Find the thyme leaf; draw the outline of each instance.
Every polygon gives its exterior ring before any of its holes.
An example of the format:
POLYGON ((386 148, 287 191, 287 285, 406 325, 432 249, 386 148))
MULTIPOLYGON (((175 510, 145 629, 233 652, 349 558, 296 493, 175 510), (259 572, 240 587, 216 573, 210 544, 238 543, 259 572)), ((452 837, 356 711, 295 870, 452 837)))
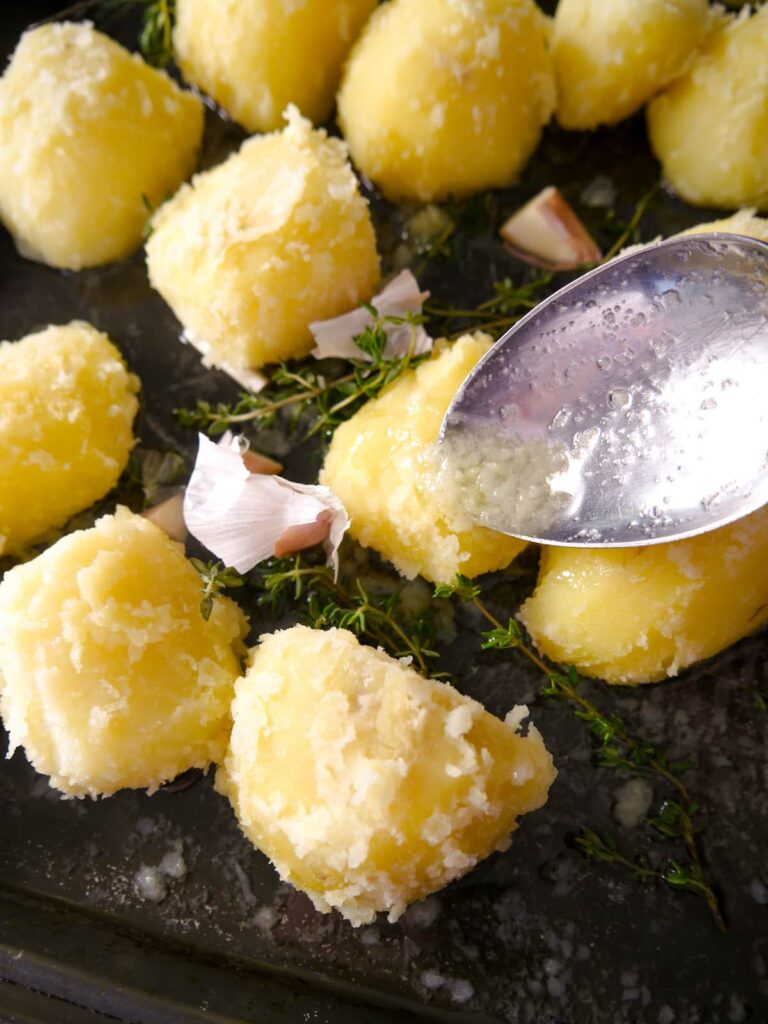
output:
POLYGON ((226 589, 242 587, 246 580, 233 568, 223 566, 221 562, 205 562, 196 558, 190 558, 191 563, 200 575, 202 586, 202 598, 200 604, 200 610, 202 617, 205 621, 209 621, 213 608, 213 602, 226 589))
POLYGON ((172 34, 176 16, 176 0, 80 0, 38 23, 40 24, 83 16, 91 16, 100 22, 121 18, 138 9, 141 13, 141 27, 139 37, 139 48, 145 60, 156 67, 165 67, 173 58, 172 34))
POLYGON ((142 24, 139 36, 139 48, 146 61, 157 67, 165 67, 173 58, 172 32, 175 21, 176 0, 94 0, 89 6, 95 7, 97 12, 118 17, 125 15, 138 8, 141 12, 142 24))

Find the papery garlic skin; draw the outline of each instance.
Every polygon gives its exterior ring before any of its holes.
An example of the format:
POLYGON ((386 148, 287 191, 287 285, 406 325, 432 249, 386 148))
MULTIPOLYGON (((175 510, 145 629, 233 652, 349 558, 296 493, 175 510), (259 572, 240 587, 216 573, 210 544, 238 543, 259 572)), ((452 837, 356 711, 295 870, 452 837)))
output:
MULTIPOLYGON (((372 357, 358 346, 354 339, 374 324, 374 318, 370 310, 363 306, 335 318, 311 323, 310 327, 317 346, 310 354, 318 359, 334 357, 372 362, 372 357)), ((411 271, 403 270, 366 304, 375 308, 379 320, 387 317, 404 318, 408 315, 419 315, 429 294, 420 290, 418 283, 411 271)), ((432 350, 433 340, 421 324, 384 322, 380 325, 388 337, 383 354, 386 359, 402 358, 407 355, 420 356, 432 350)))
POLYGON ((280 550, 283 555, 288 552, 282 543, 287 531, 294 531, 293 537, 301 537, 300 528, 314 526, 322 516, 324 544, 331 565, 338 571, 338 548, 349 525, 349 519, 341 502, 327 487, 298 484, 277 476, 251 473, 247 468, 236 438, 226 445, 216 445, 204 435, 199 435, 199 455, 185 493, 184 517, 191 534, 220 560, 240 572, 246 572, 280 550))

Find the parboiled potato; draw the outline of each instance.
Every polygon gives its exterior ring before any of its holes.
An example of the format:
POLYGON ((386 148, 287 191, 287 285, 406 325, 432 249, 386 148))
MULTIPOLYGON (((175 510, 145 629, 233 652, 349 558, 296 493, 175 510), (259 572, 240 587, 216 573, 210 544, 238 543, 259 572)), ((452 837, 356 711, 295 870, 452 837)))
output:
POLYGON ((768 621, 768 578, 764 569, 768 555, 768 509, 762 509, 736 523, 688 540, 637 548, 600 550, 543 547, 538 586, 519 615, 541 652, 557 662, 575 665, 580 672, 614 683, 636 684, 658 681, 719 652, 768 621))
POLYGON ((299 3, 287 3, 283 0, 177 0, 173 46, 176 59, 185 79, 208 94, 249 131, 269 131, 281 127, 283 110, 291 103, 316 124, 324 122, 331 112, 345 56, 375 7, 378 0, 305 0, 299 3))
POLYGON ((355 164, 382 189, 387 198, 427 201, 510 184, 532 153, 555 106, 554 73, 548 47, 548 21, 532 0, 394 0, 378 8, 351 52, 338 97, 339 121, 355 164))
POLYGON ((648 129, 652 147, 662 166, 664 173, 681 197, 692 204, 734 208, 749 206, 768 210, 768 7, 763 7, 750 17, 746 6, 742 14, 710 37, 697 57, 689 72, 652 101, 647 110, 648 129))
POLYGON ((343 313, 372 296, 379 279, 379 264, 368 204, 360 195, 342 143, 315 129, 292 108, 284 131, 247 140, 224 164, 196 177, 156 213, 146 249, 151 283, 167 301, 184 326, 189 337, 212 364, 253 370, 274 361, 306 355, 314 344, 308 324, 343 313))
POLYGON ((75 270, 123 258, 140 245, 147 216, 147 204, 158 206, 193 170, 203 128, 203 107, 198 97, 182 90, 164 73, 152 68, 86 23, 51 23, 24 33, 0 84, 0 218, 12 234, 22 255, 57 267, 75 270))
POLYGON ((553 25, 552 50, 558 89, 557 120, 566 129, 591 129, 603 124, 613 124, 631 115, 656 93, 686 70, 711 25, 712 20, 709 0, 564 0, 559 0, 553 25))
POLYGON ((699 224, 680 233, 684 236, 712 232, 721 232, 738 234, 750 237, 768 243, 768 218, 756 217, 754 209, 742 209, 729 217, 714 221, 699 224))
POLYGON ((0 586, 0 712, 10 736, 10 751, 22 746, 35 769, 50 776, 52 785, 69 796, 108 795, 125 786, 154 788, 190 767, 204 767, 223 756, 230 728, 229 707, 241 664, 236 652, 246 629, 243 615, 230 599, 216 598, 208 622, 201 617, 201 579, 178 545, 145 518, 119 508, 115 515, 102 517, 93 528, 68 535, 33 561, 9 570, 0 586))
POLYGON ((75 321, 65 326, 52 326, 14 342, 0 342, 0 554, 14 553, 101 498, 116 484, 134 444, 132 426, 138 407, 138 379, 128 372, 122 358, 107 336, 87 323, 75 321))
POLYGON ((443 418, 452 399, 467 375, 493 343, 489 335, 467 335, 438 351, 431 359, 401 377, 379 397, 371 401, 335 431, 319 479, 341 499, 351 519, 349 534, 365 546, 372 548, 391 561, 408 579, 420 575, 433 582, 450 582, 458 572, 470 577, 506 567, 526 545, 522 542, 470 522, 465 514, 449 507, 442 489, 437 486, 438 465, 435 448, 443 418))
POLYGON ((354 926, 372 921, 377 911, 387 911, 394 921, 408 905, 460 876, 493 851, 506 848, 518 817, 543 805, 556 774, 549 753, 533 725, 524 737, 515 732, 527 709, 516 707, 504 723, 445 683, 427 679, 381 651, 360 645, 351 632, 334 629, 323 631, 298 626, 262 637, 247 673, 236 684, 231 742, 216 785, 229 796, 245 835, 273 861, 281 877, 306 892, 319 910, 338 909, 354 926))

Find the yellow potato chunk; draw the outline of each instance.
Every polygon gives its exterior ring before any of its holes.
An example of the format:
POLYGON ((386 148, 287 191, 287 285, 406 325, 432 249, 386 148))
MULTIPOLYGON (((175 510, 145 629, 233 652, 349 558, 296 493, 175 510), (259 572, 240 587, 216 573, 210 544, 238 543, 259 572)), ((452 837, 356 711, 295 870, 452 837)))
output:
POLYGON ((377 0, 304 0, 300 3, 287 3, 283 0, 177 0, 173 41, 175 56, 185 79, 208 94, 249 131, 269 131, 281 127, 283 110, 291 103, 317 125, 330 116, 345 56, 377 4, 377 0))
POLYGON ((523 607, 520 617, 541 651, 557 662, 575 665, 580 672, 614 683, 634 684, 658 681, 722 650, 768 621, 768 580, 763 568, 768 557, 768 509, 762 509, 739 522, 688 540, 637 548, 600 550, 544 547, 537 590, 523 607))
POLYGON ((682 198, 695 205, 768 209, 768 7, 763 7, 750 17, 746 6, 741 14, 710 37, 687 74, 649 104, 647 116, 651 145, 662 166, 665 175, 682 198))
POLYGON ((443 419, 452 398, 470 371, 492 344, 492 338, 481 334, 461 337, 454 345, 441 347, 431 359, 407 373, 335 431, 320 478, 342 501, 351 519, 350 536, 393 562, 408 579, 420 575, 433 582, 450 582, 458 572, 470 577, 506 567, 525 546, 523 542, 474 524, 450 502, 437 482, 438 468, 435 447, 443 419))
POLYGON ((395 0, 379 7, 351 52, 338 98, 339 121, 355 164, 392 199, 428 201, 510 184, 531 155, 555 106, 555 81, 548 45, 548 21, 532 0, 395 0))
POLYGON ((755 209, 741 209, 729 217, 714 221, 699 224, 681 233, 683 235, 690 235, 713 232, 723 232, 744 235, 768 243, 768 218, 755 217, 755 209))
POLYGON ((120 508, 115 515, 102 517, 93 528, 66 536, 33 561, 10 570, 0 585, 0 710, 10 737, 10 750, 23 746, 32 765, 63 793, 74 796, 111 794, 123 787, 154 788, 190 767, 204 767, 223 756, 230 728, 229 708, 240 664, 236 651, 245 632, 245 619, 233 601, 217 597, 207 623, 200 615, 200 577, 183 553, 183 549, 145 518, 120 508))
POLYGON ((706 0, 559 0, 554 21, 552 47, 558 89, 557 120, 564 127, 570 129, 592 129, 602 124, 613 124, 631 115, 656 93, 686 71, 711 25, 711 10, 706 0))
POLYGON ((128 373, 122 358, 107 336, 83 321, 63 326, 53 326, 15 342, 0 342, 0 554, 14 553, 104 496, 116 484, 134 444, 132 425, 137 409, 138 378, 128 373))
POLYGON ((494 850, 507 848, 518 817, 543 805, 556 773, 540 735, 532 725, 523 737, 516 730, 528 709, 516 706, 504 723, 447 684, 429 680, 379 650, 363 646, 346 630, 317 631, 298 626, 262 638, 247 674, 236 683, 231 744, 216 783, 229 796, 246 836, 273 861, 281 877, 306 892, 319 910, 337 909, 355 925, 369 922, 382 910, 394 921, 408 906, 463 874, 494 850))
POLYGON ((146 250, 150 279, 184 325, 188 337, 213 365, 254 370, 270 362, 307 355, 313 344, 309 323, 346 312, 371 296, 379 280, 379 262, 367 203, 360 195, 342 143, 315 129, 293 109, 284 131, 250 139, 222 165, 198 176, 157 212, 146 250))
POLYGON ((147 205, 156 206, 192 172, 203 129, 203 106, 197 97, 180 89, 166 74, 152 68, 85 22, 41 25, 23 35, 0 84, 0 218, 11 232, 22 255, 57 267, 75 270, 123 258, 140 245, 147 216, 147 205))

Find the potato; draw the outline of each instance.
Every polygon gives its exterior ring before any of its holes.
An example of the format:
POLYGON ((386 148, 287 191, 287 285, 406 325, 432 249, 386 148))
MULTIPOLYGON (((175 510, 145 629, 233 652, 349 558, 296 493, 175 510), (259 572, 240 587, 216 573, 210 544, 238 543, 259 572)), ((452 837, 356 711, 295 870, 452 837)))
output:
POLYGON ((50 777, 52 785, 70 796, 108 795, 123 787, 155 788, 190 767, 204 767, 223 756, 230 728, 229 708, 240 664, 236 651, 245 632, 245 619, 234 602, 217 597, 207 623, 200 613, 200 578, 178 545, 147 519, 120 508, 115 515, 102 517, 93 528, 64 537, 35 560, 8 571, 0 587, 0 711, 10 736, 10 751, 22 745, 33 767, 50 777))
POLYGON ((378 0, 309 0, 287 4, 282 0, 182 0, 177 0, 173 43, 175 55, 185 80, 207 93, 249 131, 269 131, 281 127, 284 108, 291 103, 317 125, 330 116, 345 56, 375 7, 378 0))
POLYGON ((743 209, 729 217, 715 221, 702 223, 695 226, 681 233, 682 236, 713 232, 721 232, 739 234, 768 243, 768 218, 756 217, 754 209, 743 209))
POLYGON ((250 139, 223 164, 197 177, 157 212, 146 250, 151 283, 172 307, 192 341, 214 365, 254 370, 270 362, 306 355, 314 344, 308 323, 340 314, 372 296, 380 276, 375 239, 367 204, 360 195, 342 143, 315 129, 293 108, 284 131, 250 139))
POLYGON ((355 164, 392 199, 427 201, 510 184, 534 150, 555 106, 554 74, 548 47, 548 22, 532 0, 395 0, 378 8, 352 51, 338 97, 339 121, 355 164))
POLYGON ((203 106, 198 98, 181 90, 166 74, 152 68, 86 23, 53 23, 25 32, 0 83, 0 218, 12 234, 22 255, 57 267, 75 270, 123 258, 140 245, 147 216, 147 204, 157 206, 193 169, 203 129, 203 106))
POLYGON ((695 205, 735 208, 747 206, 768 210, 768 7, 763 7, 749 18, 746 6, 741 15, 713 34, 697 57, 689 72, 651 102, 646 113, 651 146, 661 163, 665 175, 682 198, 695 205))
POLYGON ((768 507, 733 524, 688 540, 636 548, 599 550, 544 547, 537 589, 519 615, 541 652, 557 662, 574 665, 581 673, 615 683, 637 684, 658 681, 719 652, 768 621, 768 578, 762 569, 768 556, 768 507))
POLYGON ((518 816, 543 806, 556 773, 551 758, 533 725, 524 737, 515 732, 527 709, 517 706, 503 723, 449 685, 426 678, 381 651, 360 645, 352 633, 342 630, 319 631, 298 626, 262 638, 247 672, 236 684, 231 742, 216 784, 230 797, 245 835, 273 861, 281 877, 306 892, 318 910, 338 909, 354 926, 372 921, 377 911, 387 911, 394 921, 408 905, 458 878, 495 849, 506 849, 518 816))
POLYGON ((558 89, 557 120, 566 129, 592 129, 602 124, 613 124, 631 115, 658 91, 686 71, 711 25, 712 18, 707 0, 579 0, 559 0, 554 21, 552 49, 558 89))
POLYGON ((132 425, 137 409, 138 379, 128 372, 119 353, 105 335, 83 321, 63 326, 51 326, 17 342, 0 342, 0 555, 16 552, 104 496, 117 482, 134 444, 132 425))
POLYGON ((507 566, 526 544, 468 521, 466 515, 449 507, 442 488, 437 487, 438 465, 434 450, 445 412, 464 379, 493 342, 489 335, 466 335, 449 347, 441 347, 431 359, 403 375, 385 393, 365 406, 335 431, 320 478, 342 501, 351 519, 350 535, 387 558, 408 578, 420 575, 433 582, 450 582, 458 572, 471 577, 507 566))

